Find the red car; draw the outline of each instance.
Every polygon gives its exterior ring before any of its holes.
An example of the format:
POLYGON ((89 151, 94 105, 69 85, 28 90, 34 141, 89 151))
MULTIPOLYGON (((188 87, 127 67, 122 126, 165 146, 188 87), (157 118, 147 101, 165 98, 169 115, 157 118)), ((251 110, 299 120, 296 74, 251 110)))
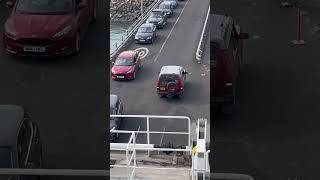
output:
POLYGON ((111 69, 111 75, 112 79, 116 80, 120 80, 135 79, 137 71, 141 68, 141 62, 137 52, 136 51, 128 50, 130 51, 125 51, 119 54, 119 55, 113 64, 113 66, 111 69))
POLYGON ((59 55, 78 54, 80 51, 80 44, 90 23, 93 23, 97 18, 96 0, 16 0, 14 1, 7 1, 7 7, 12 8, 12 12, 6 21, 4 29, 5 29, 3 36, 4 48, 8 54, 20 56, 52 56, 59 55))

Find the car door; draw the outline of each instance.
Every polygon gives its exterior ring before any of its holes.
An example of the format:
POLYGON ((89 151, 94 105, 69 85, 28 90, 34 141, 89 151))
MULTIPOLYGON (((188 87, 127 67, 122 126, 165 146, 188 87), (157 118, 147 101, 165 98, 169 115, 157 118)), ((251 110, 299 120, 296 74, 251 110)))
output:
MULTIPOLYGON (((119 98, 116 104, 117 110, 117 115, 122 115, 123 107, 122 108, 122 103, 120 99, 119 98)), ((121 121, 122 118, 117 118, 116 122, 118 129, 120 127, 121 121)))

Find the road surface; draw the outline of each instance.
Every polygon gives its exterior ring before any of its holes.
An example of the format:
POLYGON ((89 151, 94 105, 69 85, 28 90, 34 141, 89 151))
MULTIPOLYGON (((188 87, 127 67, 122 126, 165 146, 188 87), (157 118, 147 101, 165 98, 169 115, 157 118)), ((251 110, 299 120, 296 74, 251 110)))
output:
MULTIPOLYGON (((185 1, 179 1, 179 4, 172 17, 168 19, 168 23, 166 27, 157 31, 158 39, 151 45, 138 45, 132 42, 125 50, 133 50, 141 47, 145 47, 149 49, 149 54, 143 60, 143 68, 137 75, 136 79, 132 81, 110 81, 110 85, 111 93, 119 95, 123 101, 125 114, 173 115, 190 117, 194 123, 199 118, 205 118, 209 119, 210 104, 209 99, 209 73, 205 65, 200 65, 196 63, 195 55, 209 4, 209 1, 195 0, 187 0, 185 1), (176 99, 159 98, 156 92, 156 80, 161 67, 165 65, 181 65, 191 74, 187 75, 187 81, 184 98, 180 100, 176 99)), ((187 131, 187 123, 169 120, 163 121, 155 121, 150 124, 150 130, 169 131, 187 131)), ((142 121, 135 119, 126 119, 122 122, 121 129, 138 130, 140 125, 140 130, 144 130, 146 126, 142 121)), ((163 137, 163 143, 171 141, 174 145, 186 145, 186 137, 167 135, 163 137)), ((161 136, 151 136, 151 143, 160 144, 161 136)), ((128 136, 121 135, 117 142, 128 142, 128 136)), ((146 143, 145 138, 141 133, 138 140, 141 143, 146 143)))

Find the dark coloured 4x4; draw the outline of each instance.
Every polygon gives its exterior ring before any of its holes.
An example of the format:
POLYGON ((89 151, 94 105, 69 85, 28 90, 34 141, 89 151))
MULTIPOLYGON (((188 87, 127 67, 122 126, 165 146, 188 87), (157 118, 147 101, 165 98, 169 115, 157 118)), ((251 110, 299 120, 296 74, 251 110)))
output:
POLYGON ((160 97, 167 96, 174 96, 183 97, 185 84, 187 71, 180 66, 163 66, 159 74, 157 82, 157 92, 160 97))
MULTIPOLYGON (((22 107, 14 105, 0 105, 0 168, 43 168, 42 145, 41 143, 39 130, 37 124, 31 120, 30 116, 28 115, 22 107)), ((9 176, 4 179, 17 180, 38 180, 39 176, 9 176)))
MULTIPOLYGON (((123 107, 122 102, 118 96, 113 94, 110 94, 110 115, 122 115, 123 113, 123 107)), ((122 118, 118 117, 110 117, 110 129, 118 130, 120 126, 122 118)), ((111 133, 110 136, 110 141, 112 141, 119 137, 118 133, 111 133)))

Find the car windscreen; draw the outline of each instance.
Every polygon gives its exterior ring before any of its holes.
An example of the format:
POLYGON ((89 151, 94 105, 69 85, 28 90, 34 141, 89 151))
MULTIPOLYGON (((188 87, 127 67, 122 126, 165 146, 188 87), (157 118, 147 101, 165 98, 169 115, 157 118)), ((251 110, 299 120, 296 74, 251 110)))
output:
POLYGON ((151 33, 152 32, 152 28, 150 27, 140 27, 138 31, 138 32, 143 33, 151 33))
POLYGON ((165 74, 161 75, 159 79, 160 83, 160 86, 168 86, 166 85, 170 82, 173 82, 178 83, 178 79, 179 79, 178 75, 172 74, 165 74))
POLYGON ((161 18, 162 17, 160 12, 158 13, 152 12, 154 13, 151 13, 150 17, 153 18, 161 18))
POLYGON ((114 64, 117 66, 129 66, 133 65, 133 60, 131 59, 121 58, 117 58, 114 64))
POLYGON ((68 14, 73 12, 73 0, 18 0, 16 8, 16 11, 21 13, 40 14, 68 14))
POLYGON ((13 157, 11 152, 10 149, 6 148, 0 147, 0 168, 13 168, 13 159, 12 159, 13 157))

